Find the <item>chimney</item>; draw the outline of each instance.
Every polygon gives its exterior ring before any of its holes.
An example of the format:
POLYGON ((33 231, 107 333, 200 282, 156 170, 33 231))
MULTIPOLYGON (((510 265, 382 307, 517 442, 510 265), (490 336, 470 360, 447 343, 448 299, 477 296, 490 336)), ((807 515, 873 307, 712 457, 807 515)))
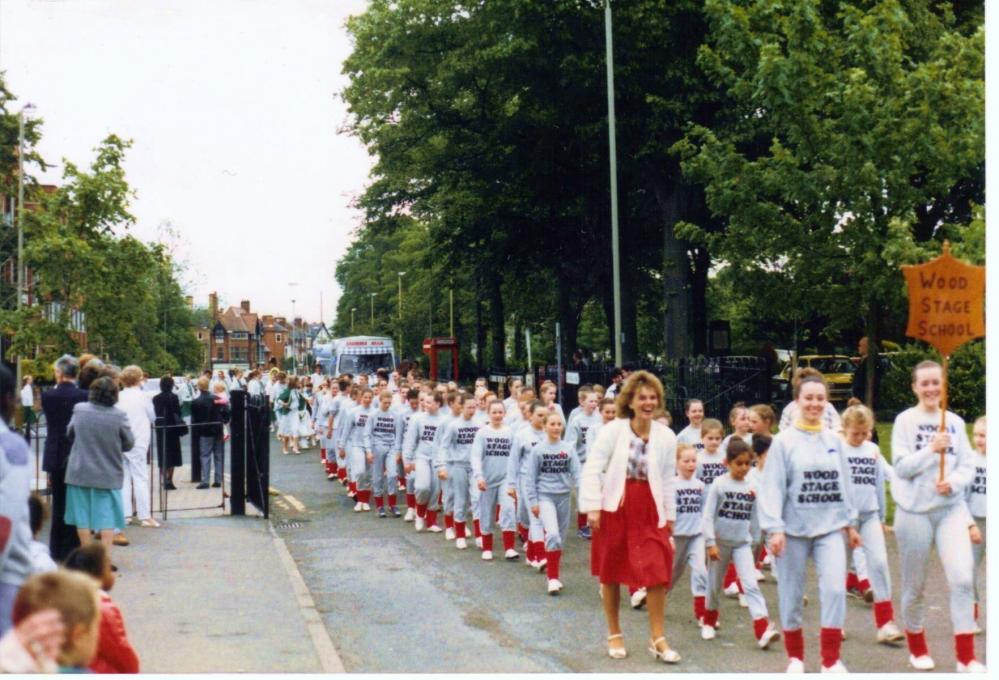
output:
POLYGON ((218 319, 218 297, 216 292, 209 293, 209 312, 212 323, 218 319))
POLYGON ((241 308, 244 313, 249 314, 251 310, 250 305, 250 300, 242 300, 240 304, 241 308))
POLYGON ((193 296, 185 296, 185 303, 188 308, 189 309, 193 310, 194 306, 194 300, 193 296))

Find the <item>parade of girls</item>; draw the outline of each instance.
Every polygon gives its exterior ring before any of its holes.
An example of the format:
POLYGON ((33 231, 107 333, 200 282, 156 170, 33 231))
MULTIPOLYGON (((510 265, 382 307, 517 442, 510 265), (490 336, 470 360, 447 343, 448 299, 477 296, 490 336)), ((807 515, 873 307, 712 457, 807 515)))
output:
POLYGON ((649 371, 633 371, 609 396, 599 384, 579 388, 579 403, 566 418, 551 381, 534 388, 512 379, 497 396, 481 378, 471 390, 383 371, 371 375, 298 378, 276 371, 264 377, 283 454, 291 455, 318 446, 324 476, 342 485, 358 518, 401 518, 420 534, 442 534, 440 547, 466 551, 474 544, 481 561, 520 563, 545 577, 537 592, 555 597, 567 589, 589 589, 606 622, 605 654, 623 659, 637 647, 621 633, 621 588, 626 587, 631 608, 647 610, 649 638, 637 642, 655 662, 673 665, 742 636, 734 622, 747 614, 748 636, 760 651, 783 644, 787 672, 848 672, 839 652, 846 641, 898 656, 899 667, 928 671, 940 665, 962 672, 986 672, 975 654, 975 636, 982 632, 979 608, 984 587, 986 462, 986 417, 975 420, 972 439, 962 418, 941 408, 943 373, 938 363, 924 360, 912 370, 913 406, 898 415, 891 430, 890 461, 873 442, 875 415, 859 402, 837 412, 821 372, 801 368, 793 379, 793 396, 779 419, 770 404, 735 405, 723 421, 707 416, 706 404, 697 398, 685 402, 686 426, 674 435, 662 383, 649 371), (929 649, 925 636, 927 571, 939 559, 948 587, 953 649, 929 649), (677 587, 690 590, 702 649, 676 650, 669 643, 672 622, 665 612, 668 597, 677 587), (844 630, 848 590, 871 604, 871 630, 844 630), (811 564, 817 574, 819 630, 803 626, 806 576, 811 564), (565 552, 588 552, 591 581, 564 581, 561 565, 565 552), (768 566, 776 588, 776 600, 768 602, 759 585, 768 566), (888 542, 895 541, 901 583, 891 582, 888 542), (811 665, 804 654, 808 638, 817 640, 820 657, 811 665), (888 526, 889 498, 894 502, 894 522, 888 526))

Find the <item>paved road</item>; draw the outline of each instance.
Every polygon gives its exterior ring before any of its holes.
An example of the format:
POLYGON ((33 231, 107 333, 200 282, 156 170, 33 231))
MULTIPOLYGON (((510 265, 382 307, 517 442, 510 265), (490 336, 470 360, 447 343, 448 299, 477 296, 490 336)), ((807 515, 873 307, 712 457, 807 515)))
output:
MULTIPOLYGON (((595 583, 588 571, 589 543, 571 536, 563 557, 564 592, 558 597, 547 596, 545 578, 521 563, 482 562, 473 543, 467 551, 458 551, 439 534, 415 534, 411 524, 395 519, 378 519, 372 512, 356 516, 342 486, 324 478, 315 448, 298 456, 282 456, 278 445, 272 445, 272 486, 281 491, 272 504, 272 516, 302 574, 348 672, 650 672, 659 670, 647 652, 647 614, 629 610, 621 613, 630 656, 624 661, 609 660, 604 651, 606 633, 595 583)), ((684 658, 679 671, 780 672, 786 665, 781 642, 764 652, 756 649, 748 614, 730 599, 722 606, 722 627, 715 642, 701 641, 691 612, 689 586, 675 590, 667 608, 667 637, 684 658)), ((908 669, 905 646, 893 649, 875 644, 871 606, 852 600, 848 604, 847 639, 842 659, 851 671, 896 672, 908 669)), ((953 672, 953 649, 942 570, 937 565, 931 572, 928 591, 930 648, 941 670, 953 672)), ((806 666, 818 670, 818 602, 813 576, 807 592, 813 604, 806 608, 806 666)), ((775 584, 769 580, 761 585, 775 619, 777 610, 775 584)), ((978 657, 985 659, 985 635, 978 638, 978 657)), ((891 541, 891 564, 898 565, 891 541)))

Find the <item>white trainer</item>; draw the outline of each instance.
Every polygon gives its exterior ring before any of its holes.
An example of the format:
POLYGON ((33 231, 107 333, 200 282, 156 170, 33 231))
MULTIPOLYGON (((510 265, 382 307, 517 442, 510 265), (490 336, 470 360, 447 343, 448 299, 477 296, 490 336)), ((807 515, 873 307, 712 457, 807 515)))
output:
POLYGON ((369 504, 367 503, 362 503, 363 506, 362 510, 366 512, 371 510, 371 508, 369 504))
POLYGON ((633 593, 630 598, 630 602, 633 609, 640 609, 645 603, 647 592, 645 588, 640 588, 633 593))
POLYGON ((414 522, 414 528, 416 532, 421 532, 425 529, 426 525, 425 523, 425 519, 418 516, 416 516, 414 522))
POLYGON ((476 538, 475 539, 475 546, 481 550, 483 547, 483 541, 481 536, 476 538))
POLYGON ((967 664, 963 664, 958 662, 956 666, 956 673, 986 673, 987 671, 986 666, 977 660, 973 660, 967 664))
POLYGON ((757 581, 765 581, 766 577, 764 573, 760 570, 756 568, 754 575, 757 581))
POLYGON ((744 594, 740 593, 738 595, 738 602, 740 607, 744 608, 748 608, 748 602, 744 594))
POLYGON ((512 549, 505 550, 504 556, 506 560, 517 560, 520 558, 520 554, 516 550, 512 549))
POLYGON ((764 632, 757 642, 759 649, 767 649, 773 641, 779 638, 780 634, 779 630, 771 623, 764 632))
POLYGON ((482 552, 482 557, 481 555, 482 560, 487 561, 492 561, 493 559, 493 555, 492 551, 488 550, 482 552))
POLYGON ((847 669, 841 660, 837 660, 833 665, 828 667, 822 665, 821 672, 824 673, 848 673, 847 669))
POLYGON ((546 557, 541 559, 535 562, 534 566, 539 572, 543 570, 546 566, 548 562, 546 557))
POLYGON ((438 525, 436 524, 429 526, 428 531, 432 533, 440 533, 444 530, 438 525))
POLYGON ((701 625, 701 638, 704 640, 713 640, 716 636, 716 632, 713 626, 707 625, 701 625))
POLYGON ((904 635, 897 625, 893 621, 889 621, 877 630, 877 642, 881 644, 889 644, 901 641, 905 639, 904 635))
POLYGON ((548 579, 547 590, 549 595, 556 595, 560 592, 564 585, 557 579, 548 579))
POLYGON ((722 591, 724 595, 729 598, 737 598, 739 594, 738 584, 734 582, 727 587, 722 591))
POLYGON ((465 538, 457 538, 455 541, 455 547, 459 550, 465 550, 467 547, 467 543, 465 538))
POLYGON ((928 655, 922 655, 917 657, 910 654, 909 657, 909 663, 914 669, 918 670, 927 671, 934 670, 935 666, 934 660, 928 655))
POLYGON ((363 506, 364 504, 360 502, 356 502, 354 507, 353 510, 355 512, 360 512, 363 510, 363 506))
POLYGON ((408 508, 404 516, 404 522, 410 522, 415 520, 416 514, 414 508, 408 508))
POLYGON ((456 539, 456 531, 452 528, 447 528, 445 532, 445 539, 449 541, 456 539))
POLYGON ((792 657, 789 661, 788 665, 786 669, 786 673, 792 674, 797 673, 805 673, 805 668, 804 664, 802 660, 795 657, 792 657))

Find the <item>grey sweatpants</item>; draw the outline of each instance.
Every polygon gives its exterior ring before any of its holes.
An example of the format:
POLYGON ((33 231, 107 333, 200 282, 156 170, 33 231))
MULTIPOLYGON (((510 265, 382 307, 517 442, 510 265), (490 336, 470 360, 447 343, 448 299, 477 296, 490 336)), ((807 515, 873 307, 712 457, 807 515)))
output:
POLYGON ((571 513, 571 496, 570 492, 556 494, 540 493, 538 500, 540 522, 543 528, 544 534, 545 549, 549 552, 562 550, 562 542, 568 532, 571 513))
POLYGON ((891 584, 885 538, 880 518, 877 512, 861 515, 859 522, 859 531, 862 541, 861 549, 854 550, 854 560, 858 570, 858 577, 862 569, 870 582, 874 595, 875 602, 883 602, 892 600, 891 584))
POLYGON ((540 542, 544 540, 544 528, 540 518, 535 518, 533 514, 530 510, 528 499, 526 492, 526 480, 521 480, 519 484, 517 504, 518 504, 518 515, 521 523, 529 528, 528 537, 528 541, 540 542))
POLYGON ((390 447, 380 449, 376 446, 373 451, 374 461, 371 466, 373 497, 378 498, 387 495, 394 500, 397 490, 397 480, 394 474, 396 467, 395 456, 390 447))
POLYGON ((973 557, 974 561, 974 592, 975 602, 980 604, 983 602, 982 598, 984 594, 982 586, 982 581, 984 577, 984 571, 981 567, 986 554, 986 518, 974 518, 982 536, 983 540, 981 544, 972 544, 973 557))
POLYGON ((372 465, 367 463, 365 451, 362 446, 352 446, 347 449, 348 467, 349 480, 355 482, 358 490, 367 490, 371 489, 372 474, 371 476, 372 465))
POLYGON ((730 562, 734 564, 739 579, 742 585, 752 620, 768 617, 767 605, 755 577, 755 562, 752 546, 748 543, 737 545, 716 543, 721 558, 717 561, 711 560, 708 564, 708 578, 709 586, 706 599, 706 610, 718 611, 724 578, 730 562))
POLYGON ((447 463, 448 478, 447 483, 450 484, 454 522, 466 522, 468 508, 470 501, 470 491, 469 486, 471 474, 471 467, 469 463, 455 462, 447 463))
POLYGON ((211 481, 212 462, 214 461, 214 482, 220 484, 222 480, 223 454, 224 444, 222 437, 218 436, 207 437, 201 436, 199 439, 199 447, 201 466, 201 482, 206 484, 211 481))
POLYGON ((703 535, 698 534, 691 536, 673 536, 675 550, 670 591, 678 583, 683 574, 685 567, 690 566, 690 586, 693 597, 707 595, 708 573, 706 566, 706 553, 703 535))
POLYGON ((916 632, 923 630, 925 620, 924 591, 931 549, 935 545, 941 560, 950 593, 950 611, 954 634, 972 633, 976 628, 973 614, 974 594, 974 561, 968 527, 962 503, 953 505, 925 513, 911 513, 896 507, 894 526, 902 565, 901 583, 901 616, 906 630, 916 632))
POLYGON ((449 473, 448 479, 439 481, 439 485, 442 492, 443 510, 444 515, 454 515, 454 497, 452 480, 449 473))
POLYGON ((440 481, 431 461, 424 458, 417 458, 415 462, 414 479, 414 491, 418 505, 426 505, 429 511, 438 511, 440 506, 438 500, 440 489, 440 481))
POLYGON ((501 531, 514 531, 516 527, 516 516, 514 500, 506 492, 506 485, 502 482, 496 486, 488 487, 486 491, 479 493, 479 500, 478 504, 479 510, 480 530, 483 535, 491 533, 495 522, 495 509, 498 503, 500 507, 499 524, 501 531))
MULTIPOLYGON (((820 620, 822 628, 843 628, 846 609, 846 543, 842 530, 837 530, 811 538, 786 535, 784 553, 775 559, 778 572, 778 596, 781 626, 784 631, 801 629, 804 591, 808 557, 812 558, 816 566, 818 578, 820 605, 820 620)), ((755 579, 744 579, 740 576, 744 587, 755 579)))

